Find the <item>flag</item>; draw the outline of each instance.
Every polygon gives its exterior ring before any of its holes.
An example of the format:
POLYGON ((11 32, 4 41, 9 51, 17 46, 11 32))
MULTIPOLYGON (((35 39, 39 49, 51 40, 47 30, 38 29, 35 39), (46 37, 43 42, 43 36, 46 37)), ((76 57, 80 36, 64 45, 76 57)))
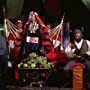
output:
POLYGON ((65 22, 63 25, 63 44, 64 50, 70 42, 70 29, 69 22, 65 22))

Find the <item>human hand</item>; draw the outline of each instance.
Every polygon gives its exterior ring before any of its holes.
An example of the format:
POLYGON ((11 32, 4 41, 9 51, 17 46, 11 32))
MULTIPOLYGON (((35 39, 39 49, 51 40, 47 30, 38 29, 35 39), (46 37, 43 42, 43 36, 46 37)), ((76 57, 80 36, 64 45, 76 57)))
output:
POLYGON ((38 13, 36 12, 33 13, 36 15, 38 15, 38 13))
POLYGON ((80 55, 83 57, 81 58, 88 58, 89 56, 89 55, 85 53, 85 54, 80 55))
POLYGON ((74 54, 79 55, 80 54, 80 50, 78 49, 77 48, 74 52, 74 54))

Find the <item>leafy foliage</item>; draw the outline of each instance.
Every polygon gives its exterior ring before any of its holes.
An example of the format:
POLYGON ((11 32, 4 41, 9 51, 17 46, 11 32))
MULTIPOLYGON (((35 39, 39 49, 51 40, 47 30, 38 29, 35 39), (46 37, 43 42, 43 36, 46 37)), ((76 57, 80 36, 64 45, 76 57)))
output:
POLYGON ((28 58, 23 60, 22 61, 22 62, 18 64, 18 67, 21 68, 31 68, 29 69, 36 68, 43 68, 47 69, 55 67, 53 66, 55 65, 51 62, 48 62, 47 58, 43 56, 39 56, 35 53, 30 53, 32 54, 29 54, 28 58))

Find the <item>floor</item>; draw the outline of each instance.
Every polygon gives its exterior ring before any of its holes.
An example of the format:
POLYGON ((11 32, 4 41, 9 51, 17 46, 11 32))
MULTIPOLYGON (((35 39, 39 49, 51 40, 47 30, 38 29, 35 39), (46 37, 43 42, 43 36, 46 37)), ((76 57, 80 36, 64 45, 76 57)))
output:
MULTIPOLYGON (((47 84, 43 85, 40 86, 38 82, 38 84, 34 83, 33 83, 32 87, 29 83, 25 83, 24 81, 24 83, 19 81, 14 81, 16 80, 12 79, 12 75, 10 76, 9 81, 7 84, 7 89, 10 90, 72 90, 71 87, 72 89, 71 85, 68 85, 65 75, 63 71, 60 71, 56 70, 58 71, 53 71, 48 79, 45 83, 47 84)), ((87 83, 87 87, 84 87, 89 89, 82 89, 85 90, 90 90, 90 83, 87 83)))

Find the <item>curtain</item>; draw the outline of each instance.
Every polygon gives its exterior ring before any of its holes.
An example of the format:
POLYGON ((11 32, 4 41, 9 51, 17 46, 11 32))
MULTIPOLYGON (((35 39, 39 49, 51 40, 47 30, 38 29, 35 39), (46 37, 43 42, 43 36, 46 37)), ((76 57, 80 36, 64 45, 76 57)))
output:
POLYGON ((43 3, 46 10, 50 17, 57 18, 61 18, 62 16, 62 9, 60 7, 59 2, 60 4, 59 0, 52 0, 54 1, 50 0, 42 0, 43 3))
POLYGON ((90 10, 90 0, 82 0, 82 1, 86 7, 90 10))
POLYGON ((11 19, 13 19, 19 17, 21 14, 24 2, 24 0, 7 0, 6 3, 6 11, 5 15, 6 13, 6 18, 11 19))

